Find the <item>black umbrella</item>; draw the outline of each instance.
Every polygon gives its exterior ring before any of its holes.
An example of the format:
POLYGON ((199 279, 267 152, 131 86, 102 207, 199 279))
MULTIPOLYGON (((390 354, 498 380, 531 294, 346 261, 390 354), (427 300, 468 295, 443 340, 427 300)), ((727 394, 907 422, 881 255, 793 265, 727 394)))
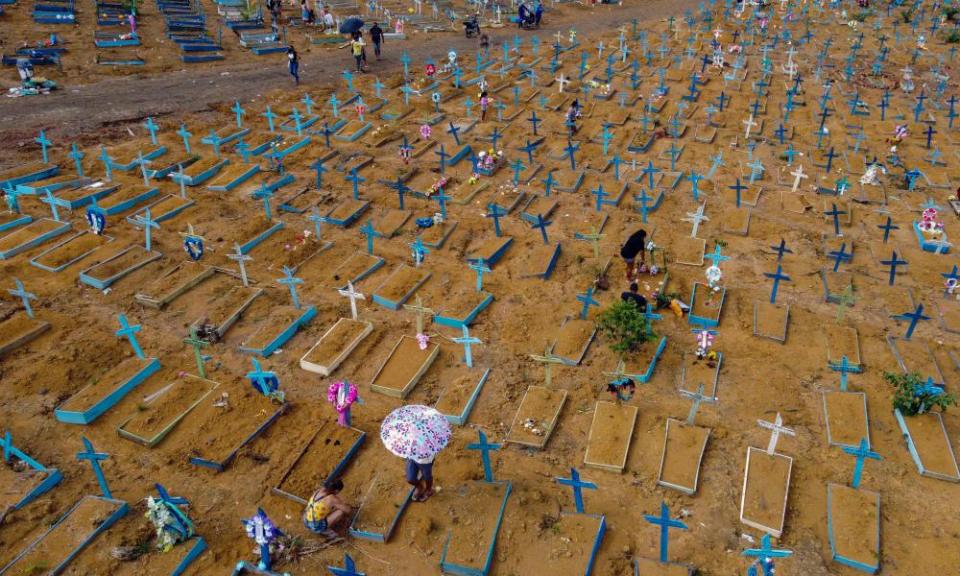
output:
POLYGON ((343 34, 351 34, 360 30, 364 26, 364 22, 358 18, 353 17, 345 20, 341 23, 339 28, 339 32, 343 34))

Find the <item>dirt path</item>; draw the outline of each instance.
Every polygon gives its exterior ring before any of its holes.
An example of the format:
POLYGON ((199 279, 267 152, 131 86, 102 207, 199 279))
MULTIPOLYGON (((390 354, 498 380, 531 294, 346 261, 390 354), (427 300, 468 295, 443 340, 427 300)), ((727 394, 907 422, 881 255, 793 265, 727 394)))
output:
MULTIPOLYGON (((133 76, 65 89, 44 97, 0 98, 0 149, 15 148, 33 139, 41 128, 47 130, 49 136, 62 141, 75 139, 80 135, 108 125, 125 123, 146 117, 200 112, 219 102, 254 98, 274 89, 292 85, 291 80, 280 57, 242 65, 196 71, 179 71, 146 78, 133 76)), ((582 35, 618 27, 636 18, 641 21, 651 21, 681 14, 685 8, 695 8, 695 0, 664 0, 642 1, 632 0, 631 5, 574 8, 561 19, 546 19, 545 25, 538 33, 543 40, 573 24, 582 35)), ((302 57, 301 75, 306 86, 320 86, 333 81, 348 62, 346 53, 324 51, 302 57)), ((415 62, 422 62, 428 55, 440 60, 450 48, 466 54, 475 49, 478 43, 459 34, 439 36, 427 42, 406 42, 402 44, 415 62)), ((402 49, 396 44, 386 44, 384 60, 371 66, 373 74, 386 74, 399 68, 402 49)), ((489 30, 492 50, 516 32, 516 27, 489 30)))

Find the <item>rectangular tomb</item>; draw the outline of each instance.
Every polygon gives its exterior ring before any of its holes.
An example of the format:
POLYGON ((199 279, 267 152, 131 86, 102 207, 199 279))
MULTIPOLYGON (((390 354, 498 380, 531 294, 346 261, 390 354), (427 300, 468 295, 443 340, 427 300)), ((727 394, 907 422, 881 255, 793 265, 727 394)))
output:
POLYGON ((366 437, 365 432, 354 428, 339 426, 335 421, 326 420, 298 451, 297 455, 281 476, 279 482, 272 489, 272 493, 305 505, 313 493, 327 481, 342 475, 343 471, 358 452, 366 437))
POLYGON ((623 472, 630 446, 638 412, 637 406, 600 401, 596 403, 593 419, 588 437, 584 461, 585 466, 617 472, 623 472))
POLYGON ((562 408, 567 397, 567 392, 563 390, 553 390, 538 386, 530 386, 525 393, 520 405, 513 420, 506 442, 513 443, 540 449, 544 448, 555 428, 562 408))
POLYGON ((416 339, 412 337, 403 335, 380 366, 370 384, 371 390, 393 397, 404 398, 409 394, 423 375, 429 368, 438 355, 440 346, 435 343, 429 345, 425 350, 421 350, 416 339))
POLYGON ((305 370, 327 376, 331 374, 373 330, 372 322, 353 320, 349 318, 339 318, 335 324, 326 331, 313 347, 300 358, 300 367, 305 370))

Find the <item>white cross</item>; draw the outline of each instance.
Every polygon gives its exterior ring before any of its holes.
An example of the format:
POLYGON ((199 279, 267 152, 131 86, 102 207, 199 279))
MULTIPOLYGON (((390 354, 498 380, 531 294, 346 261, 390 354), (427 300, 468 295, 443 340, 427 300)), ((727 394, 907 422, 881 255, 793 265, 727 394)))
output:
POLYGON ((771 437, 766 451, 768 455, 774 455, 779 438, 781 433, 791 436, 795 436, 795 430, 783 426, 783 421, 779 411, 773 423, 761 420, 757 421, 758 425, 763 428, 771 430, 771 437))
POLYGON ((235 243, 235 252, 226 256, 230 259, 238 262, 242 281, 245 288, 249 286, 245 265, 246 261, 252 260, 252 257, 245 255, 242 251, 239 245, 235 243))
POLYGON ((758 126, 758 123, 754 121, 753 113, 751 114, 747 120, 743 120, 742 122, 746 127, 745 135, 745 139, 749 139, 750 133, 753 128, 758 126))
POLYGON ((718 26, 714 31, 713 29, 714 38, 718 40, 721 36, 723 32, 722 28, 718 25, 718 26))
POLYGON ((555 79, 558 83, 559 87, 559 91, 561 94, 564 90, 565 85, 569 83, 569 80, 561 73, 559 77, 555 78, 555 79))
POLYGON ((795 177, 792 187, 792 192, 796 193, 800 183, 801 179, 805 179, 809 177, 803 173, 803 169, 802 165, 798 165, 798 168, 790 173, 791 175, 795 177))
POLYGON ((559 29, 556 34, 556 38, 557 44, 560 44, 561 43, 562 33, 559 29))
POLYGON ((683 220, 683 221, 690 222, 694 225, 691 232, 691 238, 696 238, 699 226, 702 221, 709 221, 709 217, 705 216, 704 213, 705 203, 699 205, 696 212, 688 212, 683 220))
POLYGON ((348 286, 346 290, 342 289, 338 290, 339 294, 350 299, 352 318, 355 322, 358 318, 358 313, 356 301, 359 300, 365 300, 365 296, 361 293, 357 292, 353 286, 352 282, 348 281, 348 286))

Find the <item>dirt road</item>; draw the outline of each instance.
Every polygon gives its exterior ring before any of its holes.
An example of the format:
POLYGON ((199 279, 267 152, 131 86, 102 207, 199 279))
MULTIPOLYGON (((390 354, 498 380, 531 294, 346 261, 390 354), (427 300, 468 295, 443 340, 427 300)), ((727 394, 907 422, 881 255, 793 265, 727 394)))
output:
MULTIPOLYGON (((16 149, 31 141, 41 128, 54 140, 71 141, 105 127, 120 125, 146 117, 201 112, 218 103, 237 99, 248 100, 274 90, 293 86, 281 55, 243 64, 205 70, 184 70, 152 77, 132 76, 64 89, 44 97, 0 98, 0 150, 16 149)), ((537 33, 545 41, 559 30, 567 30, 572 25, 583 35, 628 24, 633 18, 643 21, 662 19, 696 6, 695 0, 627 0, 628 4, 621 6, 574 7, 561 18, 546 18, 544 27, 537 33)), ((399 69, 402 50, 406 48, 414 62, 421 62, 430 56, 439 61, 451 49, 467 54, 474 50, 478 43, 461 35, 443 34, 426 41, 419 41, 430 36, 417 35, 413 41, 385 45, 385 58, 379 62, 372 62, 371 73, 384 75, 399 69)), ((339 51, 324 51, 313 54, 303 54, 301 71, 305 87, 318 87, 339 80, 339 73, 348 63, 348 55, 339 51)), ((516 27, 488 30, 492 48, 513 37, 516 27)))

